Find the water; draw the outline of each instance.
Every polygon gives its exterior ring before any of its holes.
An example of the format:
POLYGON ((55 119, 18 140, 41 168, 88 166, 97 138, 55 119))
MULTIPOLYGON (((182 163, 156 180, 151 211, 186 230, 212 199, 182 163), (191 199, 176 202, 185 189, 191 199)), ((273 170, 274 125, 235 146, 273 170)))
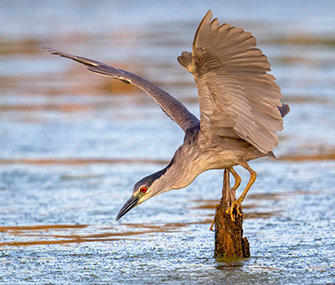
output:
MULTIPOLYGON (((333 1, 324 1, 322 5, 300 1, 258 2, 235 1, 231 3, 207 5, 201 1, 182 4, 174 0, 164 4, 151 1, 140 4, 134 1, 102 1, 98 3, 73 1, 35 1, 29 4, 16 1, 0 1, 0 150, 0 283, 6 284, 243 284, 331 284, 335 282, 334 202, 335 169, 334 154, 335 145, 334 86, 335 19, 333 1), (183 50, 189 50, 197 24, 208 8, 212 8, 215 15, 228 22, 242 26, 255 34, 262 49, 269 56, 273 71, 291 108, 276 153, 278 160, 260 160, 250 163, 259 176, 246 201, 244 231, 250 242, 252 257, 233 266, 218 262, 213 258, 214 234, 208 230, 220 192, 222 171, 212 171, 203 174, 187 189, 165 193, 133 210, 119 222, 114 221, 116 214, 131 192, 134 183, 143 176, 164 167, 182 141, 184 135, 149 98, 127 85, 101 78, 74 64, 41 51, 41 47, 52 47, 109 62, 149 78, 183 101, 195 114, 199 114, 192 77, 178 66, 175 58, 183 50)), ((237 168, 245 183, 248 174, 242 169, 237 168)))

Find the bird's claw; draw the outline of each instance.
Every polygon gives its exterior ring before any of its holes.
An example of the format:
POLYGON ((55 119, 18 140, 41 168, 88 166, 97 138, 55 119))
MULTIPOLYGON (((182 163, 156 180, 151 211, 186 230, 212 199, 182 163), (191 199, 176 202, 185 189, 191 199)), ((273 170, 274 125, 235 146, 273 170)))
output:
POLYGON ((241 207, 241 202, 238 200, 234 200, 236 201, 233 201, 230 207, 226 211, 226 213, 230 215, 232 221, 235 222, 235 217, 236 215, 241 216, 242 216, 241 207))
MULTIPOLYGON (((242 200, 241 202, 239 199, 232 202, 231 201, 231 206, 226 210, 226 214, 229 214, 231 218, 232 221, 235 222, 235 217, 237 216, 241 216, 243 215, 241 207, 242 200)), ((210 231, 214 232, 215 219, 213 219, 209 228, 210 231)))

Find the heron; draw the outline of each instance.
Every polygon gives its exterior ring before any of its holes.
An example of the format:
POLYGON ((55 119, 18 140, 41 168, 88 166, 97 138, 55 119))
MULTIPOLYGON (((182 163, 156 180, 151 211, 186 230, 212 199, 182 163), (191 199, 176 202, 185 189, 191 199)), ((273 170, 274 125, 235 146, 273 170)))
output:
POLYGON ((131 210, 145 201, 159 194, 172 190, 181 189, 191 184, 198 175, 208 170, 217 169, 226 169, 234 176, 234 185, 231 189, 231 193, 240 187, 241 179, 234 167, 240 165, 250 173, 249 179, 239 198, 232 201, 227 212, 233 219, 235 215, 241 215, 241 205, 256 179, 256 172, 249 166, 248 161, 263 157, 274 157, 272 150, 278 145, 278 137, 277 132, 283 130, 283 118, 289 111, 289 106, 281 102, 282 95, 279 87, 275 81, 275 77, 269 73, 271 67, 267 58, 260 49, 256 47, 256 38, 250 33, 241 28, 228 24, 220 24, 217 18, 213 18, 213 13, 209 9, 198 26, 194 38, 191 52, 184 51, 177 58, 178 62, 188 71, 192 74, 198 91, 198 97, 200 109, 200 119, 190 112, 180 101, 149 81, 133 73, 106 64, 95 60, 50 49, 50 53, 70 59, 85 65, 89 71, 123 81, 135 86, 153 98, 167 116, 171 118, 185 132, 183 144, 177 149, 173 157, 166 167, 141 179, 135 184, 131 195, 119 212, 116 218, 118 220, 131 210))

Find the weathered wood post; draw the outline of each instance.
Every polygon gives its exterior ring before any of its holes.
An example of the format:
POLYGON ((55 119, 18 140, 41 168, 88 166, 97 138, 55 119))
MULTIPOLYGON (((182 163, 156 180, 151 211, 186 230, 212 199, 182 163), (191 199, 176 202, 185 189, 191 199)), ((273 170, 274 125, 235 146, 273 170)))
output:
POLYGON ((230 206, 232 201, 236 199, 235 197, 235 193, 231 193, 230 182, 230 173, 226 168, 224 171, 224 175, 221 201, 216 210, 215 219, 215 250, 214 257, 221 260, 225 260, 230 261, 236 259, 250 257, 250 252, 248 239, 245 237, 243 237, 243 215, 241 216, 234 212, 234 222, 231 217, 227 210, 230 206))

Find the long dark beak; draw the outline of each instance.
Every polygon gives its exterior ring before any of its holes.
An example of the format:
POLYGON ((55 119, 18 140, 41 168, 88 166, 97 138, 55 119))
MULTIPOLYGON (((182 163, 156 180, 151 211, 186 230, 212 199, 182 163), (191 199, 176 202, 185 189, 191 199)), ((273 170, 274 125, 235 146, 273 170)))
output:
POLYGON ((135 197, 131 197, 124 205, 119 212, 117 216, 116 220, 118 220, 133 208, 136 206, 139 199, 140 198, 135 197))

